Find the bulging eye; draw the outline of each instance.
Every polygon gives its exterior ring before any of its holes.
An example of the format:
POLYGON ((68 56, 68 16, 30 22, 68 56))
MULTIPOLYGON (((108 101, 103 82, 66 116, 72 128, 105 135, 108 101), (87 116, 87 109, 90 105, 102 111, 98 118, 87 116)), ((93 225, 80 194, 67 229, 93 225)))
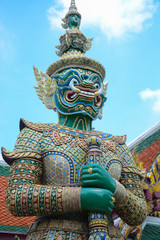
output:
POLYGON ((76 86, 79 84, 78 80, 74 78, 73 77, 69 84, 70 88, 75 92, 79 91, 81 90, 78 90, 76 86))
POLYGON ((95 83, 94 86, 97 90, 98 89, 100 88, 100 85, 97 83, 95 83))
POLYGON ((74 78, 71 80, 71 82, 74 86, 78 85, 78 80, 74 78))

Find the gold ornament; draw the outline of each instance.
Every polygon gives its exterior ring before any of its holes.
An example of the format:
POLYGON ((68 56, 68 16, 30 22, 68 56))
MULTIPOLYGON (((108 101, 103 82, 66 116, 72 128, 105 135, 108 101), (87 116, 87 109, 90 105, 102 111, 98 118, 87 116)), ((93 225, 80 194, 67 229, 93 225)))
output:
POLYGON ((92 174, 92 168, 89 168, 88 171, 89 174, 92 174))

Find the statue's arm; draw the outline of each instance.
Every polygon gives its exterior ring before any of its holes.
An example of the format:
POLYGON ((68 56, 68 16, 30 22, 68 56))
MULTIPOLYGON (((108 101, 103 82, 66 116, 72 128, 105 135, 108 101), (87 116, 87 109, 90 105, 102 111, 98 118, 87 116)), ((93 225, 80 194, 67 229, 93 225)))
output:
POLYGON ((57 187, 45 185, 42 184, 41 181, 43 165, 41 162, 34 159, 23 159, 21 160, 15 160, 11 167, 6 194, 6 203, 7 207, 11 214, 15 216, 39 216, 56 215, 62 213, 71 213, 80 212, 83 210, 90 211, 111 212, 114 206, 112 202, 112 198, 113 194, 109 191, 104 189, 87 188, 75 187, 57 187))
POLYGON ((6 194, 6 202, 8 209, 13 215, 20 216, 31 216, 35 215, 39 216, 52 215, 56 215, 62 213, 72 213, 79 212, 84 210, 89 211, 100 211, 111 212, 114 206, 112 202, 112 198, 113 194, 109 191, 104 189, 100 189, 88 188, 87 189, 79 187, 59 187, 44 185, 42 179, 43 163, 41 157, 41 144, 43 137, 43 132, 37 130, 41 127, 38 123, 34 129, 29 127, 33 124, 29 124, 23 128, 23 123, 22 128, 15 145, 14 151, 10 152, 4 149, 3 148, 2 153, 3 157, 7 163, 11 165, 11 167, 6 194))
POLYGON ((140 175, 139 175, 135 164, 130 152, 129 152, 128 148, 124 145, 122 148, 121 156, 122 156, 124 163, 121 176, 120 181, 116 181, 116 190, 114 195, 116 200, 115 205, 115 210, 120 217, 128 224, 132 226, 134 225, 136 226, 142 223, 145 219, 147 215, 147 206, 141 183, 140 175))
POLYGON ((17 139, 13 152, 10 152, 4 149, 2 150, 2 154, 6 162, 11 165, 6 194, 6 202, 8 210, 14 215, 19 216, 46 215, 56 214, 59 213, 76 212, 81 211, 80 198, 81 187, 68 188, 70 187, 58 187, 43 185, 42 179, 43 163, 41 156, 41 145, 42 133, 26 127, 21 130, 21 131, 17 139))
POLYGON ((42 185, 41 183, 41 179, 43 164, 37 160, 31 159, 25 159, 19 160, 14 161, 11 167, 6 194, 6 202, 8 210, 15 216, 34 216, 39 215, 43 216, 48 215, 60 213, 75 212, 81 211, 80 198, 80 194, 81 188, 77 187, 73 188, 65 187, 58 187, 42 185))

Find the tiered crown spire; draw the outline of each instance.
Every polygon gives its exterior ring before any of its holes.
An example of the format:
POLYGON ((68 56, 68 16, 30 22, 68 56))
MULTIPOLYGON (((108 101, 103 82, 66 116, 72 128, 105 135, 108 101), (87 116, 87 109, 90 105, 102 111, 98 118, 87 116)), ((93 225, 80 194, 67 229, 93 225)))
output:
POLYGON ((69 10, 76 10, 77 12, 77 8, 75 4, 75 0, 71 0, 71 2, 69 10))
MULTIPOLYGON (((68 13, 64 16, 66 17, 62 19, 63 23, 62 22, 62 27, 65 29, 70 28, 69 23, 70 22, 69 17, 72 15, 76 15, 81 21, 81 15, 77 10, 77 8, 75 4, 75 0, 71 0, 71 2, 68 13)), ((80 26, 80 22, 79 20, 79 24, 80 26)), ((79 26, 76 27, 79 28, 79 26)))
POLYGON ((75 0, 71 0, 71 2, 68 13, 64 16, 66 17, 61 20, 63 21, 62 26, 65 29, 67 29, 65 34, 64 35, 60 37, 60 45, 55 46, 58 50, 56 52, 58 56, 63 57, 58 61, 54 63, 48 68, 47 73, 49 76, 53 75, 62 70, 68 68, 78 67, 86 69, 91 70, 99 74, 103 81, 105 74, 105 70, 104 68, 99 62, 84 55, 91 47, 92 38, 87 39, 79 29, 81 20, 81 15, 78 11, 75 2, 75 0))

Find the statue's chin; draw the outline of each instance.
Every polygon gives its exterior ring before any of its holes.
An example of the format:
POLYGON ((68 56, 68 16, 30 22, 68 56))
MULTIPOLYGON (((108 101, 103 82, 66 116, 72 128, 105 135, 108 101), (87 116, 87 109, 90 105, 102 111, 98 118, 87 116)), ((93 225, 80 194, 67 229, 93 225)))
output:
POLYGON ((86 115, 92 118, 93 120, 96 119, 99 113, 99 110, 102 108, 104 101, 100 96, 99 98, 100 100, 95 103, 95 100, 93 99, 83 99, 83 97, 79 96, 73 96, 77 94, 75 93, 71 94, 73 93, 70 91, 66 91, 65 93, 61 94, 56 94, 55 97, 55 102, 57 110, 61 113, 65 115, 82 114, 86 116, 86 115), (67 100, 68 98, 68 102, 67 100), (97 106, 98 104, 98 108, 97 106))
POLYGON ((97 117, 99 112, 95 112, 90 106, 86 106, 86 108, 85 108, 82 106, 80 107, 77 105, 78 110, 77 111, 72 109, 69 109, 68 107, 68 111, 63 111, 65 110, 58 106, 57 107, 58 112, 62 113, 60 114, 68 115, 81 114, 85 116, 89 116, 91 119, 95 120, 97 117), (85 110, 87 107, 88 111, 85 110))
POLYGON ((59 103, 56 102, 56 107, 58 111, 59 112, 65 115, 82 114, 86 116, 86 115, 92 118, 93 120, 97 118, 99 111, 93 111, 95 110, 91 107, 93 106, 85 105, 80 104, 82 103, 76 104, 77 105, 70 107, 72 106, 66 105, 59 103))

